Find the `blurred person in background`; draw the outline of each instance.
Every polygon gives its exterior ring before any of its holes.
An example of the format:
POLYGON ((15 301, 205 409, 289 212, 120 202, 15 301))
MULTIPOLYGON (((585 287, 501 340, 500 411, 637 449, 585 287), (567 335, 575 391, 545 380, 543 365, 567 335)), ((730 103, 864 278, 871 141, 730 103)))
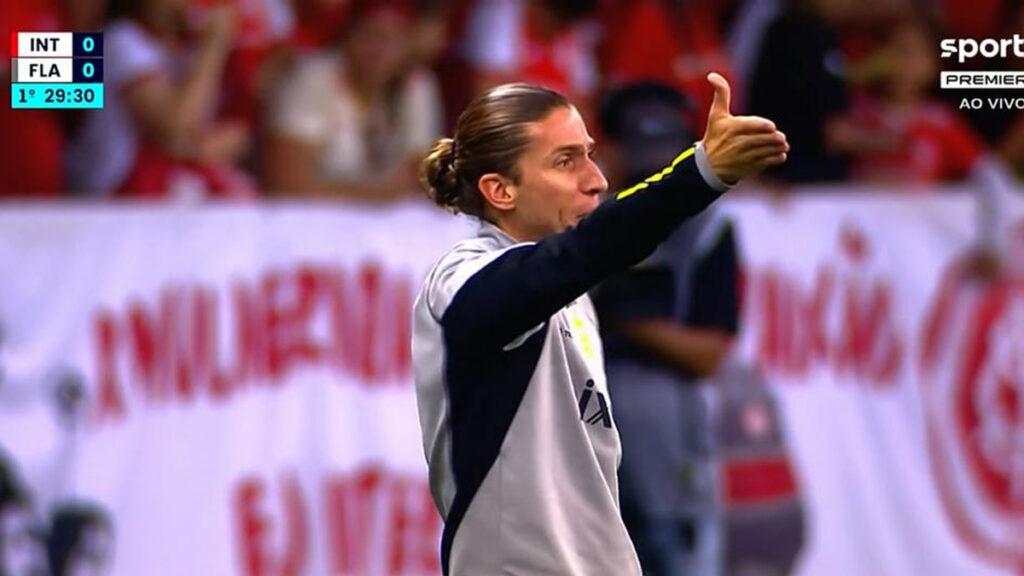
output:
MULTIPOLYGON (((984 106, 979 110, 972 109, 965 111, 986 140, 991 144, 1019 179, 1024 177, 1024 113, 1012 106, 1004 107, 984 106)), ((1002 13, 997 20, 1002 25, 986 37, 1003 38, 1012 38, 1014 34, 1024 34, 1024 2, 1017 0, 1006 2, 1002 13)), ((1024 59, 1011 55, 1007 58, 993 62, 986 60, 985 70, 993 69, 1018 72, 1024 70, 1024 59)), ((1010 95, 1004 90, 984 90, 976 94, 983 98, 1005 98, 1010 95)), ((973 36, 977 38, 982 38, 987 36, 973 36)))
POLYGON ((467 29, 472 15, 476 12, 476 0, 449 0, 444 2, 446 15, 445 36, 445 45, 434 67, 440 83, 444 103, 445 131, 449 132, 453 129, 459 115, 476 95, 475 84, 471 79, 473 75, 473 68, 470 63, 471 56, 464 47, 467 29))
MULTIPOLYGON (((1008 263, 1015 260, 1020 244, 1010 245, 1008 238, 1021 238, 1012 217, 1014 204, 1020 202, 1019 183, 1024 174, 1024 114, 1012 106, 1003 107, 986 105, 978 109, 963 109, 958 106, 964 97, 958 90, 944 91, 948 102, 969 120, 994 154, 984 154, 975 163, 972 173, 979 201, 976 244, 965 257, 966 268, 973 277, 995 280, 1005 273, 1008 263)), ((952 29, 951 35, 969 35, 973 37, 1011 38, 1015 34, 1024 33, 1024 3, 1019 0, 970 2, 966 0, 944 0, 943 5, 946 9, 946 25, 952 29), (959 16, 968 13, 972 16, 960 21, 959 16)), ((1006 58, 973 58, 961 66, 949 61, 942 61, 943 69, 974 70, 1021 71, 1024 67, 1024 60, 1011 54, 1006 58)), ((973 90, 971 96, 986 100, 990 98, 1009 98, 1008 91, 999 89, 973 90)))
POLYGON ((234 31, 224 70, 219 117, 241 122, 252 131, 258 130, 260 114, 273 89, 288 70, 294 57, 295 49, 293 43, 294 15, 290 0, 190 0, 190 18, 199 21, 205 20, 211 10, 219 10, 222 5, 230 6, 235 15, 234 31))
POLYGON ((109 516, 100 508, 91 504, 81 503, 62 503, 56 507, 51 520, 50 532, 47 542, 47 551, 53 576, 104 576, 110 573, 112 559, 114 548, 114 531, 109 516))
MULTIPOLYGON (((66 194, 65 174, 62 165, 62 156, 65 139, 58 110, 11 109, 11 100, 12 57, 10 41, 5 41, 0 49, 0 80, 4 85, 0 102, 0 199, 7 197, 34 198, 56 198, 66 194)), ((56 32, 67 29, 57 0, 0 0, 0 29, 11 32, 22 31, 56 32)))
POLYGON ((103 26, 107 7, 109 0, 61 0, 61 5, 68 30, 83 32, 99 31, 103 26))
POLYGON ((585 119, 590 119, 594 110, 599 80, 597 49, 599 29, 596 19, 598 3, 594 0, 476 0, 469 13, 461 49, 473 79, 474 93, 508 82, 527 82, 542 85, 564 94, 575 103, 585 119))
POLYGON ((941 99, 936 91, 939 68, 937 26, 926 16, 905 13, 890 24, 886 42, 880 47, 880 81, 874 90, 857 97, 848 114, 828 127, 829 148, 852 155, 852 173, 858 180, 893 185, 895 190, 934 190, 937 185, 965 180, 970 182, 978 202, 975 243, 965 257, 969 267, 979 276, 992 277, 1005 257, 1005 242, 1010 224, 1004 208, 1017 193, 1009 167, 1013 166, 1013 130, 1003 139, 1004 147, 994 150, 988 146, 960 112, 941 99))
POLYGON ((404 1, 360 0, 353 5, 338 48, 305 58, 281 84, 269 110, 268 133, 263 150, 263 185, 270 193, 288 197, 335 198, 372 202, 392 201, 418 192, 418 162, 442 129, 440 93, 434 76, 422 66, 409 67, 413 10, 404 1))
POLYGON ((49 571, 40 522, 36 519, 32 498, 19 477, 13 465, 4 452, 0 451, 0 576, 49 576, 49 571))
MULTIPOLYGON (((720 517, 715 496, 712 455, 712 428, 700 381, 713 375, 727 354, 738 327, 739 304, 737 250, 731 225, 713 205, 675 230, 650 256, 636 266, 603 282, 593 293, 602 332, 609 389, 623 445, 622 477, 624 509, 630 506, 634 513, 627 523, 647 575, 662 576, 720 573, 720 517)), ((649 83, 625 86, 608 94, 600 115, 616 161, 613 183, 631 182, 669 162, 682 144, 693 140, 695 131, 686 119, 686 97, 669 86, 649 83)))
POLYGON ((692 109, 698 116, 694 126, 705 126, 708 109, 713 98, 713 89, 705 80, 707 73, 714 70, 722 74, 734 88, 733 108, 740 111, 745 107, 738 97, 744 93, 742 85, 737 82, 726 48, 724 30, 735 3, 718 0, 640 0, 635 2, 613 2, 602 14, 604 36, 601 45, 601 75, 605 85, 612 88, 636 82, 657 82, 676 87, 694 102, 692 109))
MULTIPOLYGON (((731 16, 730 25, 727 31, 727 48, 733 70, 744 86, 748 86, 758 58, 764 35, 769 27, 776 19, 786 4, 786 0, 740 0, 731 16)), ((749 91, 744 91, 745 96, 749 96, 749 91)))
POLYGON ((67 165, 72 188, 78 194, 95 197, 149 197, 191 200, 212 196, 249 198, 255 194, 250 180, 234 165, 246 152, 250 139, 248 127, 237 121, 218 121, 217 114, 225 63, 235 29, 235 14, 230 7, 221 4, 205 12, 202 21, 194 22, 189 19, 189 0, 109 0, 107 25, 104 30, 106 103, 103 109, 87 111, 67 150, 67 165))
POLYGON ((892 24, 887 41, 881 46, 883 67, 879 85, 873 93, 855 99, 849 112, 829 126, 827 136, 828 148, 852 156, 852 175, 856 180, 901 185, 929 185, 966 179, 985 151, 984 143, 960 114, 936 96, 939 65, 937 48, 938 37, 926 21, 917 16, 907 16, 892 24))
POLYGON ((764 175, 788 183, 831 182, 844 180, 848 174, 848 161, 843 155, 830 151, 826 145, 826 127, 848 109, 848 93, 844 78, 845 62, 839 45, 838 26, 853 14, 855 0, 790 0, 787 7, 766 29, 749 85, 748 101, 750 113, 773 118, 787 136, 794 150, 785 164, 764 175))
MULTIPOLYGON (((68 135, 81 119, 81 113, 74 110, 11 109, 10 91, 4 91, 0 104, 0 150, 4 151, 0 156, 0 198, 9 197, 28 199, 52 199, 67 196, 67 180, 62 158, 68 135)), ((12 33, 20 31, 25 32, 93 31, 102 28, 106 0, 0 0, 0 29, 12 33)), ((11 80, 11 43, 3 43, 0 53, 0 78, 6 86, 11 80)))
POLYGON ((1005 23, 1005 9, 1011 6, 1020 4, 1019 0, 938 0, 933 3, 938 5, 945 16, 945 20, 949 27, 950 37, 961 38, 973 38, 980 39, 988 37, 995 38, 1001 37, 1000 32, 1005 23))
POLYGON ((352 0, 290 0, 290 5, 294 20, 294 28, 291 35, 291 42, 302 53, 307 53, 325 49, 332 45, 337 37, 337 31, 345 24, 349 13, 352 0))
MULTIPOLYGON (((1012 38, 1014 34, 1024 33, 1024 4, 1019 0, 935 0, 940 9, 943 38, 971 38, 979 40, 987 38, 1012 38)), ((941 95, 969 121, 988 145, 998 150, 1006 137, 1010 136, 1011 128, 1022 115, 1019 110, 1009 107, 1005 108, 985 106, 978 108, 960 108, 960 104, 967 93, 961 90, 943 90, 941 95)), ((1012 72, 1024 69, 1024 62, 1010 51, 1006 58, 977 55, 967 58, 961 64, 957 58, 941 59, 941 69, 951 71, 989 71, 1012 72)), ((997 88, 975 88, 970 91, 969 97, 992 98, 1006 97, 1010 95, 1005 89, 997 88)))
POLYGON ((407 50, 407 67, 414 69, 421 67, 434 67, 449 44, 449 24, 453 16, 450 3, 444 0, 420 0, 415 11, 415 17, 409 39, 409 46, 407 50))

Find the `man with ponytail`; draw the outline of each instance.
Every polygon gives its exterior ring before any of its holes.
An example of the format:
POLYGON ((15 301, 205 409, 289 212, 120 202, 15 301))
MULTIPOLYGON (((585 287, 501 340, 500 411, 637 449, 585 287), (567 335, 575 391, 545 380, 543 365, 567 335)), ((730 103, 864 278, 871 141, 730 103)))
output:
POLYGON ((439 140, 423 163, 422 176, 432 199, 439 205, 480 219, 478 236, 459 243, 431 269, 414 307, 413 355, 418 406, 432 494, 445 525, 440 548, 445 576, 525 575, 640 576, 641 568, 619 512, 617 476, 621 445, 610 404, 595 313, 586 291, 602 280, 645 259, 680 223, 700 212, 737 181, 784 162, 789 148, 784 135, 767 118, 731 116, 729 85, 714 72, 707 77, 716 90, 703 140, 680 153, 668 167, 598 205, 609 184, 592 159, 594 144, 577 110, 560 94, 528 83, 497 86, 475 99, 458 120, 454 137, 439 140))

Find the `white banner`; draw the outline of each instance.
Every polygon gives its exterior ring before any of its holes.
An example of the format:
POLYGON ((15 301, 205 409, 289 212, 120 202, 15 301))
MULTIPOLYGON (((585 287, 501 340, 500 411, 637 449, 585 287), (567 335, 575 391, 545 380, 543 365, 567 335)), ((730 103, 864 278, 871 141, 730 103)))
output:
MULTIPOLYGON (((273 206, 241 208, 91 207, 17 207, 0 213, 0 446, 32 493, 34 511, 45 520, 79 501, 111 519, 113 540, 98 537, 94 547, 113 546, 109 574, 127 576, 343 574, 360 575, 437 574, 440 526, 429 497, 409 365, 410 301, 431 263, 473 226, 434 209, 414 204, 395 210, 273 206)), ((1024 562, 1024 288, 1010 280, 993 285, 971 284, 955 265, 973 239, 973 206, 967 197, 907 198, 821 195, 785 201, 741 197, 726 204, 737 224, 744 275, 742 330, 737 353, 760 366, 779 395, 806 517, 805 542, 796 575, 883 576, 1021 574, 1024 562)))
POLYGON ((439 211, 416 207, 390 212, 309 208, 128 209, 28 208, 0 213, 0 255, 3 388, 0 404, 0 445, 12 453, 29 485, 35 487, 41 513, 69 497, 99 503, 113 519, 116 547, 111 575, 437 574, 440 524, 429 495, 411 378, 409 348, 412 299, 431 263, 472 228, 439 211), (52 399, 77 378, 88 390, 80 418, 58 412, 52 399))
MULTIPOLYGON (((757 363, 778 388, 807 517, 808 533, 796 573, 806 575, 855 576, 1019 574, 1024 564, 1024 345, 1018 336, 1015 363, 1000 357, 1004 380, 991 383, 998 398, 978 399, 980 379, 959 383, 958 365, 967 345, 1024 331, 1024 316, 1014 316, 1010 305, 999 308, 1000 321, 986 319, 988 333, 973 333, 977 309, 955 318, 946 308, 972 290, 1024 304, 1024 291, 1010 279, 989 286, 960 273, 974 237, 974 206, 968 197, 907 197, 821 195, 785 201, 755 200, 733 204, 745 269, 743 327, 738 354, 757 363), (999 452, 968 462, 960 452, 982 450, 988 441, 999 443, 999 452), (949 410, 969 409, 974 419, 954 427, 949 410), (965 340, 938 350, 939 342, 958 338, 965 340), (994 417, 998 429, 983 437, 994 417), (932 355, 925 355, 923 342, 932 342, 932 355), (946 483, 956 484, 960 489, 945 490, 946 483), (996 405, 1008 414, 991 413, 996 405)), ((980 354, 996 353, 991 342, 980 354)))

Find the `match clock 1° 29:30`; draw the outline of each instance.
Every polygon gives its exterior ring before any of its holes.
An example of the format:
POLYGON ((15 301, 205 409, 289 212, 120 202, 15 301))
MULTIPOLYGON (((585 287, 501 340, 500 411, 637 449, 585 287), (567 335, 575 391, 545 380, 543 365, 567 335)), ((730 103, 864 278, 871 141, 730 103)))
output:
POLYGON ((36 84, 28 85, 24 84, 13 86, 12 102, 18 107, 35 108, 102 108, 104 96, 103 84, 36 84))

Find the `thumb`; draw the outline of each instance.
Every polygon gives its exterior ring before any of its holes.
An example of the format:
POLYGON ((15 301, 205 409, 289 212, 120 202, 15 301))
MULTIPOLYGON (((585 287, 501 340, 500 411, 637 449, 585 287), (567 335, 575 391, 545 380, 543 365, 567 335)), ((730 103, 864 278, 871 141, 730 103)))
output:
POLYGON ((710 118, 730 115, 731 93, 730 87, 727 81, 719 73, 712 72, 707 75, 707 80, 714 86, 714 95, 709 114, 710 118))

